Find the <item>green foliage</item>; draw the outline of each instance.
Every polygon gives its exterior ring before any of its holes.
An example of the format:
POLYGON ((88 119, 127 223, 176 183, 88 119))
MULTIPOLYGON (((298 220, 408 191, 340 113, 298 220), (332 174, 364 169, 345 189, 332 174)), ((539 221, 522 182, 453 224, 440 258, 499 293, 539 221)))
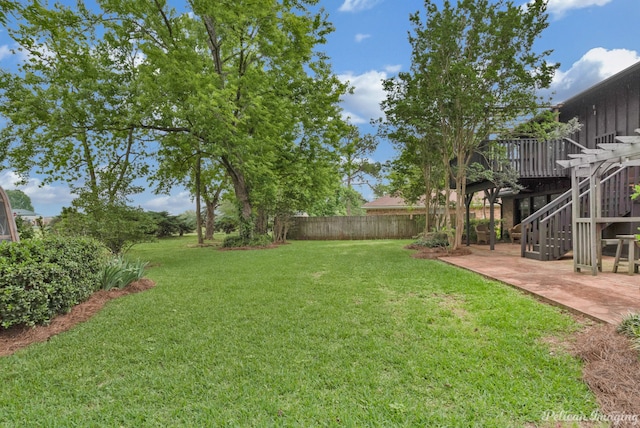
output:
POLYGON ((0 139, 9 145, 8 156, 11 167, 24 177, 34 169, 42 173, 44 182, 63 181, 70 185, 73 193, 80 197, 103 198, 112 203, 144 190, 133 183, 135 179, 148 174, 146 139, 149 131, 131 125, 139 122, 139 116, 144 109, 138 92, 140 86, 137 59, 140 53, 134 44, 117 44, 101 22, 101 11, 87 8, 81 2, 71 7, 59 3, 51 6, 37 2, 21 3, 14 11, 15 17, 7 31, 24 53, 24 59, 17 73, 2 73, 0 112, 7 118, 7 123, 0 133, 0 139))
MULTIPOLYGON (((93 215, 96 199, 110 206, 129 203, 129 196, 143 190, 136 183, 139 178, 155 181, 163 191, 178 183, 185 185, 199 203, 203 198, 209 205, 216 199, 215 183, 232 183, 240 209, 241 235, 249 238, 258 224, 251 218, 260 210, 273 217, 284 210, 303 211, 331 187, 329 175, 337 162, 332 156, 343 127, 338 101, 347 88, 332 72, 327 58, 318 47, 333 29, 326 13, 314 6, 316 1, 257 1, 217 2, 194 0, 178 7, 169 2, 100 0, 87 7, 82 1, 69 7, 63 3, 17 2, 7 32, 26 54, 20 70, 0 75, 0 112, 8 124, 0 132, 0 147, 6 147, 10 166, 24 176, 35 170, 44 174, 47 182, 66 181, 78 197, 88 199, 74 206, 99 223, 105 220, 93 215)), ((115 238, 107 244, 116 253, 135 240, 115 238)), ((98 225, 81 226, 106 243, 108 235, 99 231, 98 225)), ((162 229, 161 236, 174 232, 162 229)))
POLYGON ((437 2, 432 0, 425 0, 424 14, 416 13, 409 17, 415 28, 409 37, 412 48, 412 70, 384 83, 388 95, 384 106, 394 120, 391 125, 401 130, 411 144, 402 150, 410 150, 417 145, 423 158, 431 152, 439 154, 445 174, 455 180, 457 197, 454 249, 461 245, 467 166, 476 148, 492 134, 509 127, 522 116, 536 112, 540 101, 536 94, 538 88, 548 87, 557 65, 548 64, 545 59, 551 52, 535 52, 535 41, 547 26, 546 1, 535 0, 521 7, 510 1, 466 0, 437 2))
POLYGON ((74 239, 49 236, 41 240, 32 240, 0 244, 0 327, 7 328, 16 325, 33 325, 46 323, 55 315, 67 312, 75 305, 83 301, 100 286, 99 277, 104 262, 105 248, 95 240, 79 238, 74 239))
POLYGON ((227 234, 231 233, 237 230, 239 225, 238 221, 236 216, 232 217, 226 215, 217 218, 215 222, 215 231, 221 231, 227 234))
POLYGON ((168 237, 174 235, 181 235, 185 233, 193 232, 195 229, 195 216, 190 217, 170 215, 166 210, 162 212, 147 212, 151 220, 155 223, 156 227, 155 236, 159 238, 168 237))
MULTIPOLYGON (((470 219, 469 226, 470 224, 470 242, 476 242, 477 236, 475 229, 476 226, 482 224, 489 228, 490 223, 489 219, 470 219)), ((502 238, 500 232, 500 225, 502 220, 498 219, 494 220, 495 232, 496 242, 502 238)), ((467 225, 465 222, 463 228, 464 226, 463 232, 466 236, 467 229, 467 225)))
POLYGON ((20 216, 15 217, 15 222, 18 233, 21 240, 33 239, 35 236, 35 231, 33 226, 30 221, 25 219, 20 216))
POLYGON ((50 224, 45 225, 44 220, 42 216, 40 216, 36 218, 36 226, 37 226, 40 233, 40 236, 43 237, 47 235, 50 231, 51 227, 50 224))
POLYGON ((429 248, 445 248, 449 247, 449 234, 445 232, 430 232, 422 235, 418 241, 414 242, 414 245, 421 246, 429 248))
POLYGON ((495 142, 489 142, 483 143, 477 153, 481 155, 484 159, 483 163, 473 162, 467 168, 467 178, 468 182, 488 181, 493 184, 496 189, 510 188, 514 191, 520 191, 523 187, 519 182, 519 174, 512 166, 507 156, 505 147, 500 145, 495 142))
POLYGON ((31 211, 35 211, 30 198, 27 194, 20 190, 14 189, 16 190, 5 190, 10 202, 12 209, 22 209, 31 211))
POLYGON ((367 213, 362 207, 367 201, 357 190, 345 186, 339 186, 332 195, 315 202, 308 213, 313 216, 347 216, 350 208, 350 215, 357 216, 367 213))
POLYGON ((141 279, 144 275, 147 262, 142 262, 138 260, 134 262, 126 259, 121 256, 117 256, 111 258, 103 267, 101 274, 100 288, 104 290, 109 290, 113 288, 123 288, 135 281, 141 279))
POLYGON ((191 233, 195 231, 197 226, 196 227, 197 221, 197 215, 195 211, 189 210, 177 216, 178 225, 179 231, 178 231, 181 236, 185 233, 191 233))
POLYGON ((248 240, 240 236, 226 236, 221 247, 225 248, 229 248, 250 247, 256 248, 269 246, 273 243, 273 239, 268 235, 264 234, 265 235, 256 235, 248 240))
MULTIPOLYGON (((340 172, 343 177, 343 180, 348 190, 353 191, 353 186, 359 186, 366 185, 373 189, 375 184, 371 180, 379 180, 381 175, 382 167, 381 163, 370 160, 370 156, 374 153, 378 145, 378 140, 373 136, 369 135, 361 136, 356 126, 350 125, 346 134, 339 148, 339 153, 341 157, 340 172)), ((353 210, 360 208, 360 204, 354 206, 350 198, 346 198, 346 216, 357 215, 353 210)))
POLYGON ((630 313, 625 317, 617 328, 618 332, 630 338, 633 344, 632 346, 636 349, 640 350, 640 314, 636 313, 630 313))
POLYGON ((270 245, 273 243, 273 239, 269 235, 265 234, 261 234, 261 235, 254 236, 252 240, 250 241, 249 246, 254 247, 265 247, 270 245))
POLYGON ((152 218, 140 209, 133 208, 122 205, 108 205, 96 204, 87 215, 74 208, 63 208, 59 221, 52 225, 53 232, 63 236, 87 236, 92 237, 103 243, 114 255, 124 252, 134 244, 151 240, 157 231, 157 227, 152 218))
POLYGON ((582 127, 577 118, 572 118, 566 123, 558 121, 558 113, 548 110, 544 110, 525 122, 518 125, 512 129, 504 132, 501 138, 536 138, 540 140, 554 140, 568 137, 572 134, 579 131, 582 127))
POLYGON ((636 313, 630 313, 625 317, 617 328, 617 331, 631 338, 640 339, 640 314, 636 313))
POLYGON ((225 238, 222 245, 223 248, 232 248, 244 246, 246 242, 243 238, 239 236, 233 235, 234 236, 229 236, 225 237, 225 238))

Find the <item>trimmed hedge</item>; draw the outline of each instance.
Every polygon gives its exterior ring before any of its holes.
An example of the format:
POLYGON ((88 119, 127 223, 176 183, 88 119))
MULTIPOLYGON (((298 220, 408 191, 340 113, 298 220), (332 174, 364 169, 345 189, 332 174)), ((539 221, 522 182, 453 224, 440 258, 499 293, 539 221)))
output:
POLYGON ((15 243, 0 243, 0 328, 8 328, 15 325, 32 326, 49 322, 55 315, 68 312, 72 307, 85 300, 100 287, 100 276, 105 260, 105 247, 97 241, 87 238, 62 238, 54 236, 49 236, 41 240, 28 240, 15 243))

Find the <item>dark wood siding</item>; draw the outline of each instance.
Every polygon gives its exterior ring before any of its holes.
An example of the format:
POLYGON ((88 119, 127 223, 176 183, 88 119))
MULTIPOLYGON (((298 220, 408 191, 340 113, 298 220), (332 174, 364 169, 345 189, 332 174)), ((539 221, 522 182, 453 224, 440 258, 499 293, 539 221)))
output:
POLYGON ((560 108, 560 120, 565 122, 576 116, 583 125, 583 129, 571 138, 590 149, 595 147, 596 138, 607 134, 628 135, 633 135, 636 129, 640 128, 640 65, 636 65, 607 80, 595 86, 581 94, 565 102, 560 108))

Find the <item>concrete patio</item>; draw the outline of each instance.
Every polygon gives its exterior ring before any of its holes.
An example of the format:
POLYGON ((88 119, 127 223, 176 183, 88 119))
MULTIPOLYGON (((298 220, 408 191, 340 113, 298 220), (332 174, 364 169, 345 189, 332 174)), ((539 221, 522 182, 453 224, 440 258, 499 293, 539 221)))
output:
POLYGON ((501 243, 496 245, 494 251, 489 250, 489 245, 470 245, 471 255, 441 258, 443 262, 473 271, 490 278, 507 284, 532 294, 544 301, 587 316, 595 320, 617 325, 629 312, 640 313, 640 274, 629 275, 626 266, 620 266, 617 273, 612 273, 614 258, 603 256, 603 271, 594 276, 589 272, 574 272, 571 254, 560 260, 543 262, 520 257, 520 248, 518 244, 501 243))

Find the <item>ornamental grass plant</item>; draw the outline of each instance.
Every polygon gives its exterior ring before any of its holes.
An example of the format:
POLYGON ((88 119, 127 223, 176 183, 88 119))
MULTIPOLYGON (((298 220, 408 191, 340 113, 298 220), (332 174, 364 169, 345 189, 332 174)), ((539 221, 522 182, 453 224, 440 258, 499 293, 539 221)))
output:
POLYGON ((115 288, 123 288, 131 283, 140 279, 144 276, 145 270, 148 263, 139 260, 133 261, 127 259, 120 255, 111 258, 104 266, 101 273, 101 278, 100 282, 102 290, 109 290, 115 288))

